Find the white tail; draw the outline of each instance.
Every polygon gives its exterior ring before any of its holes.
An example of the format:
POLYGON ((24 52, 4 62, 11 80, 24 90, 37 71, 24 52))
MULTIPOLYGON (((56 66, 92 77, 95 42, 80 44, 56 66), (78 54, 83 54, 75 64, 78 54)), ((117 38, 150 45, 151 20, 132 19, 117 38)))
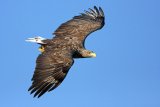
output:
POLYGON ((32 42, 40 44, 46 44, 42 41, 47 39, 44 38, 39 36, 32 38, 28 38, 28 39, 24 41, 31 42, 32 42))

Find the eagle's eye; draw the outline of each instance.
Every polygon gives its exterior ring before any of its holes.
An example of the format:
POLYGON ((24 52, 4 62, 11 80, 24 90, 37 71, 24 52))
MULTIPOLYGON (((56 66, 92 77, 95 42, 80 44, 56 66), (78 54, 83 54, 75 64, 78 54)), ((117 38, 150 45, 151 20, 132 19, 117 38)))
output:
POLYGON ((89 54, 95 53, 92 51, 88 51, 88 55, 89 54))
POLYGON ((93 52, 89 51, 86 53, 90 54, 93 52))

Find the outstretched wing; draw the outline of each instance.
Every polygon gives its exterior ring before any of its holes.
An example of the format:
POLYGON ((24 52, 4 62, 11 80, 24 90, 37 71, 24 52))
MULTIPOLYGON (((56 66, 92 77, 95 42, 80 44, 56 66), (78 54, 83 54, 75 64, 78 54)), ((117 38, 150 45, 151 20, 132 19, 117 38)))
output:
POLYGON ((33 81, 31 87, 27 90, 32 92, 31 93, 31 94, 35 92, 34 97, 36 96, 40 97, 42 95, 46 92, 48 91, 48 92, 54 89, 59 85, 60 85, 62 81, 63 81, 67 74, 69 70, 73 63, 73 59, 68 55, 64 54, 67 52, 63 52, 61 51, 63 50, 59 50, 62 52, 55 51, 56 52, 51 52, 43 53, 39 55, 36 62, 36 66, 34 74, 32 80, 33 81))
POLYGON ((77 37, 81 39, 82 40, 86 38, 86 36, 95 31, 102 28, 104 25, 104 13, 100 6, 99 9, 95 6, 94 5, 94 9, 90 9, 89 7, 89 11, 85 11, 85 13, 81 13, 81 15, 73 17, 74 18, 66 22, 61 25, 60 26, 53 34, 57 35, 55 36, 57 37, 62 36, 60 37, 64 36, 77 37))

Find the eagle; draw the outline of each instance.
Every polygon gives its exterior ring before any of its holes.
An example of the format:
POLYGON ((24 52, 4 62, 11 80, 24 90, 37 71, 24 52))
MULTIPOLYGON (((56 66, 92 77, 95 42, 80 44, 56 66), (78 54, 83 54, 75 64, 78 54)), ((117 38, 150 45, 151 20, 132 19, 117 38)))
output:
POLYGON ((38 57, 37 57, 35 70, 32 79, 32 84, 29 88, 28 91, 30 91, 30 95, 34 93, 34 97, 41 97, 44 93, 49 92, 53 90, 60 85, 66 76, 69 70, 73 64, 74 63, 74 59, 79 58, 89 58, 96 57, 96 54, 92 51, 85 49, 85 40, 89 34, 95 31, 100 29, 104 26, 105 22, 105 18, 104 13, 101 7, 97 7, 95 5, 92 9, 90 8, 86 11, 82 13, 79 15, 75 16, 70 20, 60 25, 56 31, 52 34, 55 35, 52 39, 46 39, 40 36, 32 38, 28 38, 26 41, 30 42, 34 42, 40 45, 39 49, 40 53, 38 57))

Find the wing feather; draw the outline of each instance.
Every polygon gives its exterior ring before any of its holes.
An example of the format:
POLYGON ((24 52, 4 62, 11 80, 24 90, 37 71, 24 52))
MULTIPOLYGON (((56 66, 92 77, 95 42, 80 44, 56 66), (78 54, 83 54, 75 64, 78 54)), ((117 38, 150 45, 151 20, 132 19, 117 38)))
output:
MULTIPOLYGON (((105 16, 104 18, 104 13, 101 7, 99 7, 99 9, 95 6, 94 5, 94 9, 90 9, 89 7, 89 11, 85 11, 85 13, 82 13, 78 16, 74 16, 73 19, 70 20, 66 22, 59 26, 57 30, 53 33, 54 35, 55 33, 56 37, 69 36, 75 37, 82 38, 86 38, 86 36, 87 36, 91 33, 97 30, 102 28, 104 26, 104 22, 105 16)), ((83 43, 83 39, 82 40, 83 43)))
MULTIPOLYGON (((65 52, 62 52, 63 54, 54 54, 57 52, 57 51, 52 52, 54 51, 45 53, 39 55, 36 62, 36 66, 34 74, 32 80, 33 82, 31 86, 28 90, 29 91, 31 91, 31 94, 34 93, 34 97, 38 96, 39 97, 41 96, 48 91, 48 92, 54 89, 58 86, 59 86, 66 76, 69 70, 73 63, 73 58, 72 60, 71 56, 65 54, 65 52)), ((60 50, 59 51, 63 51, 61 50, 60 50)), ((69 51, 68 53, 70 53, 69 51)))

